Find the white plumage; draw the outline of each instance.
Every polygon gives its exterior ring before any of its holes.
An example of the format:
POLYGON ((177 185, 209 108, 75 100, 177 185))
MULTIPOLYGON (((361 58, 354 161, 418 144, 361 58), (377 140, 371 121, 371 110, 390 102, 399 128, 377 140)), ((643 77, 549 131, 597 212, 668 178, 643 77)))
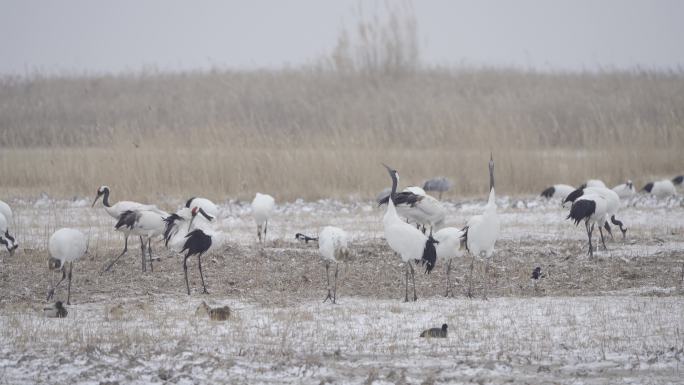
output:
POLYGON ((618 195, 620 199, 628 199, 634 196, 636 193, 633 183, 631 180, 627 180, 626 182, 616 186, 611 189, 618 195))
POLYGON ((450 276, 451 264, 453 259, 463 257, 464 253, 461 247, 462 239, 464 231, 460 229, 452 227, 445 227, 434 233, 434 239, 438 242, 435 246, 438 260, 446 262, 446 291, 445 296, 448 297, 450 292, 450 276))
POLYGON ((647 192, 653 195, 659 199, 667 198, 676 195, 676 191, 674 183, 670 179, 666 179, 658 181, 651 182, 644 186, 642 190, 647 192))
POLYGON ((6 249, 7 249, 11 256, 18 247, 18 245, 13 237, 9 233, 9 229, 8 231, 9 226, 8 222, 4 214, 0 213, 0 244, 4 245, 6 249))
POLYGON ((483 214, 472 217, 468 220, 464 236, 467 249, 472 255, 469 284, 467 295, 472 298, 472 273, 474 265, 474 260, 476 256, 485 257, 485 288, 483 298, 487 299, 487 286, 489 262, 494 250, 495 244, 498 239, 500 230, 500 222, 497 214, 496 199, 494 185, 494 165, 493 156, 490 156, 489 168, 490 178, 490 191, 488 201, 483 214))
POLYGON ((607 250, 603 237, 602 228, 603 227, 609 232, 612 238, 612 233, 608 222, 609 220, 620 228, 624 240, 627 230, 627 229, 623 227, 623 223, 615 217, 620 207, 620 199, 618 194, 613 190, 606 188, 595 188, 587 187, 582 189, 578 189, 569 194, 564 203, 576 201, 577 198, 586 194, 597 194, 603 197, 606 202, 606 215, 603 222, 600 224, 599 229, 601 236, 603 246, 607 250))
POLYGON ((606 188, 606 186, 604 182, 600 180, 596 179, 589 179, 591 180, 587 180, 581 187, 593 187, 606 188))
POLYGON ((324 302, 330 299, 332 303, 336 303, 336 293, 339 262, 345 261, 349 256, 349 251, 348 247, 349 241, 347 233, 341 228, 330 226, 326 226, 320 231, 318 239, 319 247, 319 252, 325 264, 326 269, 327 287, 328 292, 327 296, 324 300, 324 302), (335 263, 334 286, 331 292, 330 286, 329 267, 331 263, 335 263))
MULTIPOLYGON (((431 227, 431 231, 439 229, 443 226, 446 213, 446 210, 440 201, 429 195, 421 188, 416 186, 411 186, 404 189, 401 193, 395 194, 394 202, 395 210, 400 217, 405 218, 410 222, 419 225, 431 227)), ((381 197, 377 202, 381 205, 388 203, 389 199, 389 194, 381 197)))
POLYGON ((210 200, 205 198, 199 197, 194 197, 186 201, 185 207, 189 210, 195 207, 201 208, 205 213, 214 218, 218 218, 219 214, 219 210, 217 206, 210 200))
POLYGON ((414 194, 422 196, 426 196, 427 195, 425 190, 423 188, 416 186, 409 186, 403 189, 404 192, 410 192, 414 194))
POLYGON ((178 210, 174 214, 167 216, 164 220, 166 223, 164 233, 164 237, 166 246, 179 252, 185 242, 185 236, 193 230, 192 225, 196 228, 208 229, 208 224, 216 219, 219 213, 218 207, 211 201, 205 198, 192 198, 187 201, 185 205, 178 210), (197 214, 202 214, 193 216, 191 211, 197 208, 197 214))
POLYGON ((608 203, 604 196, 594 193, 589 194, 583 195, 576 199, 572 205, 570 212, 567 219, 572 219, 577 226, 583 220, 585 223, 588 239, 589 250, 588 253, 590 257, 593 257, 593 251, 591 239, 594 225, 602 226, 606 221, 606 216, 608 212, 608 203))
POLYGON ((1 200, 0 201, 0 213, 4 216, 8 223, 8 225, 12 224, 13 218, 13 214, 11 209, 9 205, 5 202, 1 200))
MULTIPOLYGON (((425 260, 425 253, 426 247, 431 247, 434 252, 434 245, 428 242, 428 238, 420 231, 413 226, 400 219, 395 208, 394 199, 399 177, 397 171, 392 169, 385 165, 389 173, 393 183, 391 192, 388 201, 388 206, 383 218, 384 235, 389 245, 395 252, 399 254, 402 260, 406 264, 405 281, 405 301, 408 302, 408 283, 409 269, 413 280, 414 294, 414 301, 417 300, 415 285, 414 269, 411 263, 415 260, 425 260)), ((427 260, 428 266, 426 272, 430 271, 434 265, 435 254, 432 261, 427 260)))
POLYGON ((267 194, 262 194, 257 192, 251 204, 253 216, 257 225, 257 230, 258 240, 262 242, 262 229, 263 231, 263 241, 266 237, 268 224, 268 220, 273 211, 275 205, 275 201, 273 197, 267 194))
POLYGON ((65 265, 67 262, 70 264, 68 276, 68 289, 67 304, 70 304, 70 290, 72 278, 73 262, 81 258, 87 252, 87 244, 85 235, 77 230, 70 228, 63 228, 58 230, 50 237, 48 245, 49 254, 53 261, 58 259, 59 267, 52 263, 49 264, 50 267, 58 269, 62 271, 62 278, 48 293, 47 301, 53 296, 56 289, 66 277, 66 272, 65 265))

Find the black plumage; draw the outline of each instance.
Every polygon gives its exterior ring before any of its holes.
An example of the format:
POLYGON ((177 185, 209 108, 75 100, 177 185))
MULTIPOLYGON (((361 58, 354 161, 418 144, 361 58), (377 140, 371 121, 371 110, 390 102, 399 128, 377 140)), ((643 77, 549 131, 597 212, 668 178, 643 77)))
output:
POLYGON ((295 237, 297 240, 305 242, 307 245, 309 241, 318 241, 318 238, 316 237, 312 237, 305 235, 301 233, 297 233, 295 236, 295 237))
POLYGON ((537 267, 533 270, 532 274, 531 279, 537 280, 541 278, 543 278, 542 271, 541 267, 537 267))
POLYGON ((555 188, 556 187, 552 186, 546 189, 540 194, 542 197, 549 198, 553 197, 553 196, 555 192, 555 188))
POLYGON ((585 220, 591 217, 595 213, 596 207, 596 202, 589 200, 582 199, 577 201, 573 203, 569 214, 566 219, 570 219, 574 220, 575 224, 578 225, 580 221, 585 220))
MULTIPOLYGON (((411 207, 413 207, 425 197, 423 196, 415 194, 411 192, 406 191, 402 192, 396 193, 395 192, 393 201, 395 206, 404 205, 408 205, 411 207)), ((380 206, 388 204, 390 196, 388 195, 378 200, 378 205, 380 206)))
POLYGON ((420 334, 420 337, 439 338, 446 338, 447 336, 447 332, 448 326, 447 324, 443 324, 441 328, 434 328, 428 329, 424 331, 420 334))
POLYGON ((192 201, 197 197, 192 197, 186 201, 185 206, 186 208, 190 208, 192 201))
POLYGON ((572 202, 573 202, 583 195, 584 195, 584 187, 582 187, 575 190, 569 194, 567 196, 563 203, 572 202))
POLYGON ((644 186, 642 190, 644 190, 650 193, 652 190, 654 186, 654 183, 652 182, 650 182, 644 186))
POLYGON ((175 213, 174 213, 165 218, 164 217, 165 227, 164 236, 165 244, 168 248, 168 243, 173 236, 174 236, 177 231, 176 223, 183 220, 183 218, 175 213))
POLYGON ((468 234, 469 226, 466 226, 461 229, 463 233, 461 237, 460 238, 460 246, 461 248, 465 248, 467 252, 471 252, 470 251, 468 247, 468 234))
POLYGON ((201 256, 212 246, 212 240, 211 236, 205 233, 201 229, 197 229, 186 235, 186 241, 180 253, 187 251, 187 252, 184 258, 183 265, 188 296, 190 293, 189 284, 187 274, 187 259, 193 255, 197 255, 198 259, 198 265, 203 287, 203 292, 208 294, 204 280, 201 263, 201 256))
POLYGON ((120 214, 118 221, 115 226, 115 229, 120 229, 121 227, 125 227, 131 229, 134 227, 135 223, 139 217, 139 214, 132 210, 128 210, 120 214))
POLYGON ((425 246, 421 260, 421 263, 426 266, 425 274, 429 274, 431 272, 435 265, 437 257, 436 253, 436 249, 434 245, 438 243, 430 234, 426 242, 425 246))
POLYGON ((677 185, 681 185, 684 181, 684 175, 680 175, 672 179, 673 184, 677 185))

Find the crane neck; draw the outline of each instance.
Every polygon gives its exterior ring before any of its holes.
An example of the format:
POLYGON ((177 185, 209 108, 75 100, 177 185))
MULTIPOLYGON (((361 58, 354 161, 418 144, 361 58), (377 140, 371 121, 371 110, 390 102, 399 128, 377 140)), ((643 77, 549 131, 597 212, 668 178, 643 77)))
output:
POLYGON ((107 188, 104 193, 103 200, 103 205, 106 207, 111 207, 110 203, 109 202, 109 191, 107 188))

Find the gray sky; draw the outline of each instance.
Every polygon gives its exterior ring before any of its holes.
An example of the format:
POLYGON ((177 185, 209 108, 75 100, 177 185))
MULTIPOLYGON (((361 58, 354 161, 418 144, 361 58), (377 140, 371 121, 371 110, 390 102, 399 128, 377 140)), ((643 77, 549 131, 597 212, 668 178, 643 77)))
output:
MULTIPOLYGON (((125 0, 113 1, 79 0, 50 1, 20 0, 0 0, 0 74, 107 72, 135 71, 148 67, 164 70, 204 69, 213 67, 244 68, 281 67, 309 63, 332 50, 342 26, 354 26, 359 0, 256 0, 234 1, 125 0)), ((684 65, 684 1, 672 0, 488 0, 482 1, 420 0, 413 3, 418 24, 423 59, 426 64, 481 66, 513 66, 546 70, 575 70, 619 67, 671 68, 684 65)), ((370 11, 383 2, 363 1, 363 7, 370 11)))

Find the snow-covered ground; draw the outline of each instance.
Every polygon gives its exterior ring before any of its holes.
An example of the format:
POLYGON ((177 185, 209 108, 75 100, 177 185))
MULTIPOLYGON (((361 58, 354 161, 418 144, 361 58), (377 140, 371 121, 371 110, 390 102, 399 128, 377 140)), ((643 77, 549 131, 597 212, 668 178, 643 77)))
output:
MULTIPOLYGON (((433 274, 417 276, 419 301, 403 304, 403 268, 382 240, 382 211, 371 202, 329 201, 280 203, 269 225, 269 242, 256 246, 256 229, 246 202, 222 202, 217 230, 225 232, 227 242, 223 250, 207 257, 205 273, 211 295, 201 296, 195 264, 190 264, 192 296, 186 295, 178 258, 157 244, 154 251, 164 256, 153 273, 140 273, 137 244, 110 273, 99 276, 100 267, 123 246, 121 235, 112 231, 113 219, 86 197, 62 202, 45 197, 32 201, 9 200, 16 214, 12 228, 22 248, 12 257, 0 250, 0 384, 46 383, 371 383, 681 383, 684 357, 684 299, 681 288, 681 271, 684 260, 684 209, 681 198, 660 201, 642 199, 627 203, 619 215, 629 229, 626 242, 616 230, 616 240, 593 261, 586 258, 586 233, 570 224, 559 202, 528 198, 499 198, 502 235, 491 271, 490 301, 462 297, 467 259, 454 266, 455 298, 444 298, 444 274, 439 262, 433 274), (71 306, 67 319, 46 319, 42 314, 48 280, 46 245, 49 234, 61 226, 78 227, 89 236, 90 255, 75 264, 71 306), (294 242, 295 232, 313 233, 328 223, 347 229, 354 238, 355 260, 340 269, 339 305, 321 304, 325 294, 323 272, 315 247, 294 242), (229 305, 233 312, 228 322, 210 321, 194 312, 203 299, 212 306, 229 305), (449 324, 448 339, 419 339, 422 329, 449 324), (537 264, 549 275, 534 287, 528 276, 537 264)), ((484 201, 448 202, 447 225, 462 226, 467 218, 483 210, 484 201)), ((159 202, 160 207, 171 211, 181 204, 181 199, 159 202)), ((482 268, 478 265, 475 278, 481 283, 482 268)))

